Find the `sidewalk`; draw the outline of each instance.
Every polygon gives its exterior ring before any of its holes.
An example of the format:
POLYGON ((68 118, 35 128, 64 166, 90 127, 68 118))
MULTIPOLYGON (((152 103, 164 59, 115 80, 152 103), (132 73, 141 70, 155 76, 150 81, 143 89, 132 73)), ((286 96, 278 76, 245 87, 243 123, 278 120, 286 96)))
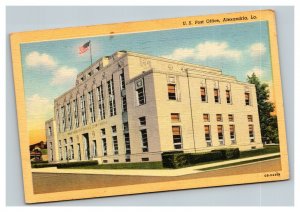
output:
POLYGON ((197 173, 202 172, 206 172, 200 169, 222 166, 220 165, 226 165, 235 163, 240 162, 250 161, 256 159, 260 159, 280 155, 280 153, 273 153, 259 156, 245 158, 232 160, 213 163, 209 164, 199 165, 183 168, 177 169, 58 169, 55 167, 32 169, 32 172, 39 173, 53 173, 76 174, 86 174, 119 175, 142 176, 178 176, 197 173))

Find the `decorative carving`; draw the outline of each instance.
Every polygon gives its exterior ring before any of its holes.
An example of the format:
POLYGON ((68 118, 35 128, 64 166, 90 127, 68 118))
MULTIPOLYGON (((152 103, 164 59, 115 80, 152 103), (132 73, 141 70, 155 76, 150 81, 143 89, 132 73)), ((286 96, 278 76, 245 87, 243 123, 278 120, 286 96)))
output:
POLYGON ((140 62, 141 66, 146 67, 146 60, 144 58, 140 58, 140 62))
POLYGON ((146 61, 147 66, 151 67, 151 61, 149 60, 146 61))
POLYGON ((169 70, 173 70, 173 65, 169 64, 168 67, 169 70))

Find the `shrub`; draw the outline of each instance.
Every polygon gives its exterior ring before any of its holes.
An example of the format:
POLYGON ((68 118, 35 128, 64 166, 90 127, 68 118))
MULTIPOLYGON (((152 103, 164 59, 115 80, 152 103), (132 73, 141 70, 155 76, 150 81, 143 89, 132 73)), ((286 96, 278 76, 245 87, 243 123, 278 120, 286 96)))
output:
POLYGON ((199 164, 205 162, 228 159, 239 158, 240 154, 239 149, 237 148, 227 148, 229 149, 224 149, 214 150, 210 152, 196 153, 171 152, 167 152, 162 154, 162 161, 163 167, 168 168, 179 168, 192 165, 199 164))
POLYGON ((51 163, 53 164, 49 163, 32 163, 31 166, 33 168, 42 168, 51 167, 55 167, 58 165, 56 164, 55 164, 51 163))
POLYGON ((74 162, 62 163, 56 164, 57 166, 57 168, 65 168, 74 167, 87 166, 98 165, 98 161, 96 160, 92 160, 90 161, 84 161, 74 162))
POLYGON ((235 159, 240 157, 240 153, 239 148, 227 148, 223 149, 213 150, 210 152, 221 152, 222 156, 222 159, 235 159))
POLYGON ((210 161, 222 159, 222 153, 220 152, 207 152, 203 153, 180 153, 166 154, 162 156, 163 166, 166 168, 179 168, 187 166, 210 161))
POLYGON ((191 154, 190 159, 190 163, 193 164, 201 163, 206 162, 218 160, 222 159, 223 155, 221 152, 217 151, 215 152, 211 152, 199 153, 195 153, 191 154))
POLYGON ((189 159, 190 153, 181 153, 173 152, 175 153, 164 154, 162 155, 162 159, 163 167, 168 168, 178 168, 183 167, 189 165, 189 159))
POLYGON ((162 156, 167 155, 179 153, 183 153, 183 151, 181 150, 177 151, 172 151, 164 152, 163 151, 162 156))

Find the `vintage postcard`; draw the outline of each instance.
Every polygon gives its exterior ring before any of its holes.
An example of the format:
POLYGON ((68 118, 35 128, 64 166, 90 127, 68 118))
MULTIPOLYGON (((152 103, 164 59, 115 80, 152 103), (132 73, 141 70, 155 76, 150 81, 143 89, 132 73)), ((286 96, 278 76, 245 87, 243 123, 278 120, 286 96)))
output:
POLYGON ((13 33, 11 37, 11 44, 24 184, 26 203, 32 203, 88 198, 227 185, 284 180, 289 178, 287 146, 276 30, 275 12, 270 10, 235 13, 124 23, 13 33))

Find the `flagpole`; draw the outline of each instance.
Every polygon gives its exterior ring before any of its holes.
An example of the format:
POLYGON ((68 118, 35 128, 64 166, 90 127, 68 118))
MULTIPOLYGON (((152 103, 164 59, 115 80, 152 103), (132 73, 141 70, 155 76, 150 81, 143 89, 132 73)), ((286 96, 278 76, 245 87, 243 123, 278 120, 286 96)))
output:
POLYGON ((89 39, 90 45, 90 57, 91 67, 92 65, 92 45, 90 40, 89 39))

